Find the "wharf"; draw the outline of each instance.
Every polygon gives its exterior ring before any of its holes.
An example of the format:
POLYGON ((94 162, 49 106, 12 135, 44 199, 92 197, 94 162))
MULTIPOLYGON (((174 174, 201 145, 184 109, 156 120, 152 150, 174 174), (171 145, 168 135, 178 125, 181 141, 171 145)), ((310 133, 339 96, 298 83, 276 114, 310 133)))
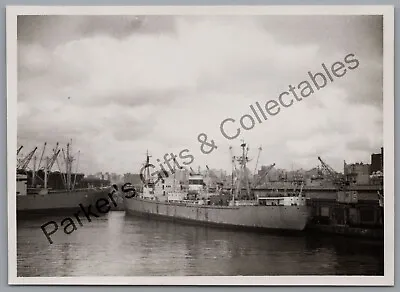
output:
MULTIPOLYGON (((383 228, 384 208, 380 206, 378 192, 381 186, 375 186, 367 185, 365 186, 351 186, 346 193, 337 191, 334 187, 308 186, 302 189, 307 199, 307 203, 311 208, 311 218, 306 230, 342 235, 375 239, 383 239, 383 228)), ((254 189, 255 194, 259 196, 272 195, 277 189, 266 189, 254 189)), ((295 190, 286 188, 277 190, 282 191, 290 192, 295 190)))
MULTIPOLYGON (((311 209, 311 217, 307 225, 306 230, 310 232, 315 232, 326 233, 379 240, 383 239, 383 208, 379 204, 379 198, 377 192, 380 188, 373 186, 359 186, 350 188, 349 193, 340 193, 334 188, 316 186, 303 188, 304 195, 306 196, 307 204, 311 209), (355 190, 357 194, 356 197, 350 196, 355 190)), ((255 195, 260 197, 269 196, 273 196, 277 189, 253 189, 255 195)), ((116 200, 118 204, 111 210, 124 210, 123 206, 121 193, 117 192, 116 200)), ((230 199, 228 194, 224 196, 218 196, 212 199, 217 201, 230 199)), ((296 190, 286 188, 285 191, 289 193, 296 190)))

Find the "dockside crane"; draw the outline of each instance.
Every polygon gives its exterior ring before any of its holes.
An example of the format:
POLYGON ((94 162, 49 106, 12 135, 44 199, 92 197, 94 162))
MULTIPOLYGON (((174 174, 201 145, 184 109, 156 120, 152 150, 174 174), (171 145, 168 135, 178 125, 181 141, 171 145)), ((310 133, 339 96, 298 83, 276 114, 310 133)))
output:
POLYGON ((219 176, 212 170, 209 169, 208 165, 206 165, 207 171, 207 175, 212 178, 213 178, 217 186, 221 190, 223 189, 226 182, 226 173, 225 175, 222 171, 220 176, 219 176))
POLYGON ((222 183, 223 179, 217 175, 216 175, 214 171, 209 168, 207 164, 206 166, 207 172, 207 176, 213 178, 217 184, 222 183))
POLYGON ((23 147, 23 145, 21 145, 17 150, 17 168, 18 170, 18 165, 19 165, 22 159, 19 157, 20 152, 23 147))
POLYGON ((17 153, 18 156, 20 152, 23 147, 22 145, 18 148, 17 153))
POLYGON ((37 176, 40 180, 42 180, 37 174, 38 170, 42 167, 41 166, 43 159, 44 154, 46 149, 47 143, 48 142, 45 142, 41 154, 38 165, 37 164, 37 158, 35 155, 33 158, 32 178, 32 186, 34 187, 36 184, 36 180, 37 176))
POLYGON ((341 189, 346 187, 347 184, 343 175, 337 172, 330 166, 321 159, 322 158, 318 156, 318 160, 320 161, 322 168, 335 185, 341 189))
POLYGON ((207 165, 206 164, 207 175, 216 179, 220 180, 220 178, 213 172, 215 171, 210 170, 209 166, 207 165))
MULTIPOLYGON (((37 167, 39 170, 41 167, 41 166, 43 159, 47 144, 47 142, 45 142, 42 151, 40 158, 39 163, 37 167)), ((34 172, 36 169, 36 156, 35 159, 34 172)))
MULTIPOLYGON (((344 175, 336 172, 319 157, 318 157, 321 162, 323 168, 328 174, 331 177, 332 181, 336 188, 337 198, 336 197, 336 202, 346 205, 349 204, 354 204, 358 202, 358 192, 350 189, 350 185, 348 181, 346 180, 344 175)), ((349 215, 345 215, 344 223, 345 222, 347 222, 348 216, 349 215)))
POLYGON ((258 165, 260 155, 262 150, 262 146, 261 146, 257 149, 259 150, 258 153, 256 163, 254 170, 254 174, 256 173, 258 165))
POLYGON ((19 169, 17 170, 25 171, 29 164, 29 163, 31 160, 38 147, 35 147, 32 151, 27 154, 18 164, 17 168, 19 169))
POLYGON ((59 148, 58 150, 59 144, 57 141, 56 147, 53 149, 52 150, 53 153, 51 157, 48 157, 45 165, 41 167, 40 166, 40 170, 44 170, 47 169, 47 171, 51 171, 52 168, 61 150, 59 148))
POLYGON ((276 164, 274 163, 267 167, 267 168, 264 172, 259 178, 258 176, 258 179, 253 182, 253 184, 252 188, 256 188, 261 182, 268 174, 273 168, 276 164))
POLYGON ((52 168, 61 150, 59 149, 60 150, 56 150, 58 151, 54 153, 52 157, 51 157, 47 166, 47 169, 50 171, 52 168))
POLYGON ((45 141, 39 161, 38 165, 36 165, 36 155, 34 158, 34 163, 32 171, 32 186, 36 186, 36 181, 37 177, 41 182, 44 182, 44 188, 47 188, 48 174, 51 170, 60 151, 58 148, 59 143, 57 141, 56 148, 53 149, 53 153, 51 157, 44 157, 46 149, 47 143, 45 141), (44 172, 44 177, 43 179, 40 175, 39 177, 39 172, 44 172))

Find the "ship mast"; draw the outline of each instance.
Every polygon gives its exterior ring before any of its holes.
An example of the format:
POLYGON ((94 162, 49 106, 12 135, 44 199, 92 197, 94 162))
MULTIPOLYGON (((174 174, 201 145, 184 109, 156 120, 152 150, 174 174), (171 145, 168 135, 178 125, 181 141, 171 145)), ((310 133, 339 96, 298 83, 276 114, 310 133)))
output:
POLYGON ((71 188, 71 166, 70 149, 70 145, 71 144, 67 143, 66 157, 67 161, 66 162, 67 180, 67 190, 70 190, 71 188))
MULTIPOLYGON (((78 155, 76 169, 74 176, 74 179, 72 189, 74 189, 75 188, 76 182, 78 171, 79 163, 80 151, 78 151, 78 155)), ((72 170, 72 165, 71 168, 72 170)))
MULTIPOLYGON (((34 188, 36 185, 35 181, 36 179, 36 174, 37 170, 39 170, 41 166, 42 160, 43 162, 43 158, 46 148, 47 142, 45 142, 42 151, 37 169, 36 168, 36 161, 37 159, 35 155, 34 160, 34 167, 33 171, 32 184, 34 188)), ((47 170, 45 167, 44 172, 44 189, 47 189, 47 180, 48 182, 47 174, 47 170)))
POLYGON ((249 148, 248 146, 244 152, 244 147, 246 147, 246 144, 243 142, 241 146, 243 149, 243 156, 242 160, 243 168, 243 175, 245 176, 246 190, 248 198, 250 198, 250 183, 247 166, 247 162, 249 162, 248 155, 249 148))
MULTIPOLYGON (((148 164, 150 163, 149 160, 151 156, 149 154, 148 149, 146 152, 146 166, 150 165, 148 164)), ((149 167, 147 167, 146 170, 146 183, 147 181, 150 177, 150 171, 149 167)))
POLYGON ((148 166, 152 164, 150 164, 150 159, 151 155, 149 155, 148 149, 146 152, 146 161, 144 166, 146 169, 146 171, 142 174, 141 175, 142 181, 144 185, 144 187, 149 187, 153 182, 152 180, 151 182, 150 171, 150 170, 148 166))
POLYGON ((37 171, 36 166, 37 162, 37 158, 35 155, 33 158, 33 162, 32 177, 32 186, 33 188, 36 187, 36 173, 37 171))
POLYGON ((66 156, 65 155, 66 171, 66 187, 67 191, 71 191, 72 189, 72 164, 74 160, 73 156, 71 155, 71 151, 72 139, 71 142, 67 143, 66 156))
POLYGON ((173 177, 173 192, 176 192, 176 182, 175 184, 176 176, 176 165, 175 161, 176 163, 175 157, 174 159, 173 163, 174 161, 173 174, 174 174, 173 177))
POLYGON ((246 184, 246 191, 249 198, 250 196, 250 189, 248 177, 246 174, 247 169, 246 167, 248 160, 249 162, 247 155, 249 150, 248 146, 246 149, 246 144, 243 140, 241 145, 242 149, 242 156, 236 159, 239 162, 240 166, 239 176, 237 180, 237 187, 235 191, 235 196, 237 196, 241 191, 241 187, 242 179, 244 179, 246 184))
POLYGON ((231 156, 231 162, 232 166, 231 175, 231 193, 233 197, 233 202, 235 198, 234 195, 235 195, 234 190, 234 175, 235 175, 237 171, 236 172, 236 167, 235 163, 236 157, 233 155, 232 146, 230 146, 229 149, 231 156))
POLYGON ((46 163, 44 169, 44 189, 47 189, 48 183, 48 173, 49 169, 48 171, 49 158, 47 156, 46 159, 46 163))

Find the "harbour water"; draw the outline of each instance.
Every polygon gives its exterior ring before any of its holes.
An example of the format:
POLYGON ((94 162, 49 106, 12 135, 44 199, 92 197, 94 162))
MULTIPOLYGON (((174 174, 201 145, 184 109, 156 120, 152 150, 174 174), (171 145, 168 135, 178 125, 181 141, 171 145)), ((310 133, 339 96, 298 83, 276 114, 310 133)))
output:
POLYGON ((73 213, 50 215, 30 215, 17 219, 17 268, 19 277, 107 276, 231 276, 244 275, 248 276, 275 275, 383 275, 383 245, 378 242, 317 234, 311 235, 281 235, 227 230, 140 218, 127 215, 122 211, 113 211, 100 218, 93 218, 91 223, 82 219, 83 226, 77 225, 77 229, 70 234, 65 234, 60 222, 66 217, 71 217, 73 213), (40 228, 42 224, 54 220, 60 227, 52 236, 54 243, 50 244, 40 228))

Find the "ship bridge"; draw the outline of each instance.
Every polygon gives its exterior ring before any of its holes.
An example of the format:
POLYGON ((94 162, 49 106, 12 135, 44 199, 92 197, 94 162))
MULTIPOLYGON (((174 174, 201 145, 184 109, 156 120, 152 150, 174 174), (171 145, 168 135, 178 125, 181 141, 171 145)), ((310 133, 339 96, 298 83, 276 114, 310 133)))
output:
POLYGON ((202 175, 192 175, 189 179, 188 186, 188 190, 191 191, 202 191, 204 187, 204 180, 202 175))

